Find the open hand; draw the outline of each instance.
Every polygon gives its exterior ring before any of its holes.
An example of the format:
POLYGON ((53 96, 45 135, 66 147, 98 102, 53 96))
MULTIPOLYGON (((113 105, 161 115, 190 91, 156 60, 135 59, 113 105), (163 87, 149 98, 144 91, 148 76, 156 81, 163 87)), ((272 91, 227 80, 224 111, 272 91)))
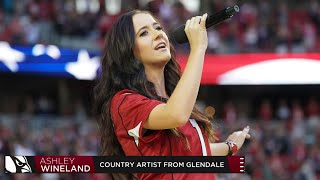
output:
POLYGON ((238 150, 241 148, 245 140, 245 139, 249 139, 250 137, 250 135, 248 133, 250 128, 249 127, 248 125, 247 127, 245 127, 242 131, 238 131, 234 132, 230 135, 229 136, 227 139, 228 140, 230 140, 236 143, 238 150))

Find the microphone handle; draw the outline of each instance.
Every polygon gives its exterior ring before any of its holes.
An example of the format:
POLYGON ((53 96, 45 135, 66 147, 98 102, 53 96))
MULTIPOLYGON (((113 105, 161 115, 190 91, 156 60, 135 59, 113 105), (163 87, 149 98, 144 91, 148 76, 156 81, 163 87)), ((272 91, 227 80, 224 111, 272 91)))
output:
MULTIPOLYGON (((228 7, 221 11, 212 15, 208 16, 205 24, 207 29, 212 26, 216 25, 227 19, 231 18, 236 12, 239 12, 239 7, 236 5, 232 7, 228 7)), ((182 44, 188 42, 188 39, 184 31, 185 27, 185 25, 186 24, 182 25, 175 30, 173 34, 173 38, 178 44, 182 44)))

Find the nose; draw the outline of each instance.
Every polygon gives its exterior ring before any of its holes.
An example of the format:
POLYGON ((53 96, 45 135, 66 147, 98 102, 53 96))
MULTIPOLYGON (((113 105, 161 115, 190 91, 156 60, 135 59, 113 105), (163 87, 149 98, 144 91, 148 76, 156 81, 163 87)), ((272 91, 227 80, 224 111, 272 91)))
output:
POLYGON ((154 30, 154 38, 155 40, 163 37, 163 32, 158 30, 154 30))

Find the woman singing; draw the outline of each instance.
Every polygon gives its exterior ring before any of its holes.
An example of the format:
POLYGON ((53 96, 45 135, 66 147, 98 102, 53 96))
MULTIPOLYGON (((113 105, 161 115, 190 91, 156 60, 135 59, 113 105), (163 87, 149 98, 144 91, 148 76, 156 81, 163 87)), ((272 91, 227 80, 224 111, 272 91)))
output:
MULTIPOLYGON (((207 32, 205 26, 207 15, 193 17, 186 22, 185 30, 190 44, 190 53, 186 67, 182 74, 175 57, 175 52, 166 34, 157 20, 149 12, 136 10, 121 16, 114 24, 107 36, 101 67, 102 71, 94 91, 95 97, 95 106, 101 134, 102 155, 107 156, 222 156, 234 154, 243 144, 245 138, 249 138, 249 126, 240 131, 235 132, 229 136, 226 142, 215 143, 214 130, 208 117, 194 108, 199 89, 205 54, 208 45, 207 32)), ((161 174, 151 173, 139 173, 137 174, 113 174, 113 179, 199 179, 203 180, 215 178, 214 174, 206 173, 165 173, 161 174)))

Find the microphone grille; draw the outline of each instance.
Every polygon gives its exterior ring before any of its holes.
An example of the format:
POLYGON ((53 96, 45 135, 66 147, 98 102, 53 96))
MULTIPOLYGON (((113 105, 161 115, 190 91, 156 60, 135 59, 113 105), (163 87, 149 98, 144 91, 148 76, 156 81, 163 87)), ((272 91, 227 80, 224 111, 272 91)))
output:
POLYGON ((239 6, 236 5, 233 7, 235 12, 239 12, 240 9, 239 6))

